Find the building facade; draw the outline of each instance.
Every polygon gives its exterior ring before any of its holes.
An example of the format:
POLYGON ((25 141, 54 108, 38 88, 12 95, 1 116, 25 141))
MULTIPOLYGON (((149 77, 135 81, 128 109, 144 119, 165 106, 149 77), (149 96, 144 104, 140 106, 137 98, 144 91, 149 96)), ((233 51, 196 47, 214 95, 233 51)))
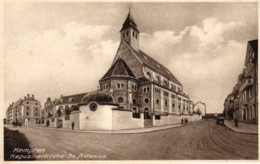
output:
POLYGON ((251 123, 258 123, 258 40, 253 40, 248 42, 247 47, 246 55, 245 59, 243 72, 238 76, 238 80, 237 83, 233 89, 233 91, 227 97, 224 104, 224 111, 226 115, 226 118, 233 119, 237 119, 244 122, 251 123))
POLYGON ((41 116, 41 105, 39 101, 35 99, 34 95, 30 96, 28 93, 26 98, 25 96, 24 99, 20 99, 15 102, 11 103, 7 110, 7 122, 10 124, 12 124, 16 122, 21 122, 25 125, 33 125, 37 122, 36 121, 40 120, 41 116))

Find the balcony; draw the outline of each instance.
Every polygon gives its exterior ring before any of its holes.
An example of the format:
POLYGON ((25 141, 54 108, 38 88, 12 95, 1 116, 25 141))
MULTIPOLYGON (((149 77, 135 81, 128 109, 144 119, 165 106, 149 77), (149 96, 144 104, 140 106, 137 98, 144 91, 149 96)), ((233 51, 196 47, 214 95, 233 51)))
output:
POLYGON ((241 88, 242 88, 242 91, 246 90, 252 87, 253 83, 253 78, 247 78, 241 88))

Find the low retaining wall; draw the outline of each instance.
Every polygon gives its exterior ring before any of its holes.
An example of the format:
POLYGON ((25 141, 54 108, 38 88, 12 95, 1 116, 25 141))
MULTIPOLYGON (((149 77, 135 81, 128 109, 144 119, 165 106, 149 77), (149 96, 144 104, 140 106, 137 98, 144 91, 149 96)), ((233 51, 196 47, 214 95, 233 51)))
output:
POLYGON ((197 115, 190 116, 188 115, 180 115, 182 116, 174 115, 168 115, 166 116, 160 116, 160 119, 155 119, 155 116, 153 116, 153 126, 159 126, 168 125, 177 124, 181 124, 181 120, 185 118, 188 119, 188 122, 201 120, 201 117, 197 115))
POLYGON ((132 112, 130 111, 112 110, 112 129, 114 130, 131 129, 144 127, 144 122, 143 117, 144 119, 143 113, 140 113, 140 118, 133 118, 132 116, 132 112))

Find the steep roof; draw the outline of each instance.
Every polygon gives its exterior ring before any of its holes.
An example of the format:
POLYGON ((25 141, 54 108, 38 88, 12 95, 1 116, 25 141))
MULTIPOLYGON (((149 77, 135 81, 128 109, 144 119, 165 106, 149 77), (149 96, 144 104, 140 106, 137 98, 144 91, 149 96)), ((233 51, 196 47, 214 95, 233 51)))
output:
POLYGON ((257 55, 258 51, 258 40, 252 40, 248 42, 252 48, 255 54, 256 53, 257 55))
POLYGON ((102 80, 112 77, 130 77, 135 78, 134 74, 133 73, 124 61, 120 57, 111 67, 107 72, 101 79, 102 80))
POLYGON ((139 31, 135 22, 130 13, 130 11, 126 18, 125 22, 124 22, 120 31, 120 32, 130 27, 132 27, 139 32, 139 31))
POLYGON ((87 93, 83 93, 79 94, 71 95, 68 96, 64 96, 61 98, 59 100, 56 104, 57 105, 65 104, 80 103, 82 99, 87 93), (59 101, 62 99, 64 101, 59 101), (73 98, 73 102, 72 100, 73 98))
POLYGON ((180 85, 182 85, 177 79, 168 69, 158 62, 148 55, 142 51, 140 50, 138 51, 132 48, 132 49, 139 59, 146 65, 154 69, 163 75, 170 79, 174 82, 180 85))

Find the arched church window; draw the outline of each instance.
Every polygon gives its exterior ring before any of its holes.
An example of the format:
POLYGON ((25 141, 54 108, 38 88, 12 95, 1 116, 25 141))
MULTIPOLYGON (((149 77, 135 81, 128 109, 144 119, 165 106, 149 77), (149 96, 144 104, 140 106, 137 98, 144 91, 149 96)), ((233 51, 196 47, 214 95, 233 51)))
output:
POLYGON ((124 88, 124 84, 122 82, 121 84, 121 88, 124 88))
POLYGON ((158 100, 157 98, 156 103, 159 104, 159 99, 158 100))
POLYGON ((149 99, 147 98, 145 98, 144 102, 147 103, 149 102, 149 99))
POLYGON ((120 83, 117 83, 117 88, 120 88, 120 83))
POLYGON ((133 99, 133 104, 136 104, 136 99, 133 99))

